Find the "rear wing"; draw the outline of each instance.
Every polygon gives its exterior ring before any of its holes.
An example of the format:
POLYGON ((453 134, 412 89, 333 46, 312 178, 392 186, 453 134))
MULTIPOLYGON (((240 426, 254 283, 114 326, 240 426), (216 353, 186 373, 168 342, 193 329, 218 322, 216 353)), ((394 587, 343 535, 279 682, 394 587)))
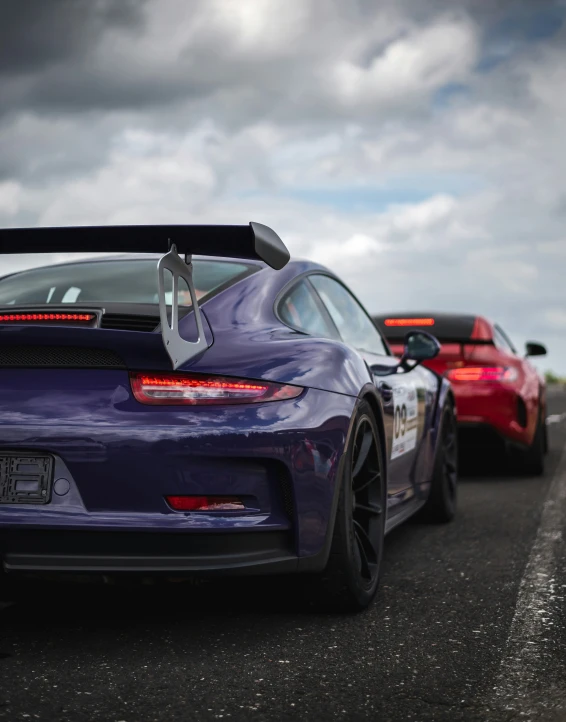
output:
POLYGON ((385 315, 373 315, 372 319, 390 343, 402 343, 408 332, 425 330, 434 335, 441 344, 452 344, 464 346, 471 345, 493 345, 493 337, 490 324, 479 315, 439 312, 420 312, 407 312, 385 315))
POLYGON ((271 228, 252 221, 248 226, 184 225, 122 226, 92 226, 0 229, 0 254, 63 253, 83 252, 102 253, 164 253, 157 263, 157 286, 163 343, 175 370, 205 352, 208 347, 205 337, 201 313, 194 289, 192 255, 202 255, 262 261, 278 271, 288 263, 290 254, 283 242, 271 228), (195 316, 197 331, 197 342, 188 342, 179 335, 179 308, 178 299, 179 277, 187 283, 195 316), (165 270, 172 274, 171 319, 168 318, 165 291, 165 270))

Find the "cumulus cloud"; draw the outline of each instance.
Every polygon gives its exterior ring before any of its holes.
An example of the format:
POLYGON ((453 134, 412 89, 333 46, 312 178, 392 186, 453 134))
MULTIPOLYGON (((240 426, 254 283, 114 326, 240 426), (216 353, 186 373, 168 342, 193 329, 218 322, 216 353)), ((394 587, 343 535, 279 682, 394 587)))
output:
MULTIPOLYGON (((566 256, 566 159, 564 129, 566 66, 565 5, 558 0, 483 2, 479 0, 392 0, 345 3, 334 0, 162 0, 158 3, 119 0, 54 0, 48 4, 30 0, 0 8, 0 225, 105 223, 265 222, 279 230, 295 255, 312 257, 339 272, 372 311, 426 308, 478 312, 496 318, 519 343, 529 337, 547 341, 553 353, 541 363, 566 373, 566 340, 562 337, 566 256)), ((50 256, 3 260, 4 269, 55 261, 50 256)))
POLYGON ((13 181, 9 181, 4 183, 0 183, 0 216, 10 217, 16 215, 19 209, 22 189, 19 183, 13 181))
POLYGON ((339 61, 334 68, 331 90, 339 102, 350 108, 371 107, 406 106, 428 97, 431 91, 441 87, 447 83, 466 80, 477 58, 477 35, 475 26, 469 22, 442 21, 425 28, 418 28, 391 43, 365 67, 347 59, 339 61))

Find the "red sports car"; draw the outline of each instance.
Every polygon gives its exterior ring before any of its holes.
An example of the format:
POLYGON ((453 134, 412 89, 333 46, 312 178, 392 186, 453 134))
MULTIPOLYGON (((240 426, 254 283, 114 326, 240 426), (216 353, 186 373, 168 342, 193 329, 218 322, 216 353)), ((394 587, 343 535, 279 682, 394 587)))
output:
POLYGON ((525 356, 520 355, 501 327, 480 316, 440 313, 406 313, 372 317, 388 341, 393 353, 402 355, 404 334, 413 330, 427 330, 441 342, 441 354, 424 365, 451 381, 456 400, 459 435, 464 446, 492 447, 503 441, 509 457, 519 462, 525 472, 536 475, 544 472, 544 458, 547 448, 546 415, 546 389, 544 379, 529 361, 528 357, 546 355, 546 348, 539 343, 527 342, 525 356))

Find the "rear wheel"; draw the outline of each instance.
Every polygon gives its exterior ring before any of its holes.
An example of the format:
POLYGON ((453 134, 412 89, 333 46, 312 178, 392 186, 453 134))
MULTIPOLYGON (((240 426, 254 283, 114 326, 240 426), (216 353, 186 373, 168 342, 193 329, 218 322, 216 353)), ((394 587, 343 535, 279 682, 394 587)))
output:
POLYGON ((345 454, 339 499, 329 560, 326 569, 313 581, 316 587, 313 591, 318 605, 337 611, 358 611, 367 607, 375 595, 378 587, 383 547, 386 503, 385 483, 379 434, 374 416, 369 404, 364 401, 359 405, 349 445, 345 454))
POLYGON ((458 453, 456 420, 452 403, 447 403, 443 410, 440 428, 440 436, 436 456, 431 487, 428 499, 417 517, 418 520, 433 523, 445 523, 451 521, 455 515, 457 498, 458 464, 458 453))
POLYGON ((533 440, 529 448, 521 456, 517 461, 521 464, 522 471, 526 474, 532 476, 539 476, 544 473, 545 461, 545 438, 546 426, 545 421, 540 415, 533 440))

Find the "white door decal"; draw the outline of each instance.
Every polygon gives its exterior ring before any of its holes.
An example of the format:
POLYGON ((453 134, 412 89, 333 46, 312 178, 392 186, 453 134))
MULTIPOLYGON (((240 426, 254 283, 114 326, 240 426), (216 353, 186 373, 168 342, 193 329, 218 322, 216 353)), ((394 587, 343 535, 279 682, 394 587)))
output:
POLYGON ((418 413, 417 394, 414 384, 408 384, 403 387, 394 390, 394 414, 393 441, 391 453, 392 460, 410 451, 416 447, 417 439, 418 413))

